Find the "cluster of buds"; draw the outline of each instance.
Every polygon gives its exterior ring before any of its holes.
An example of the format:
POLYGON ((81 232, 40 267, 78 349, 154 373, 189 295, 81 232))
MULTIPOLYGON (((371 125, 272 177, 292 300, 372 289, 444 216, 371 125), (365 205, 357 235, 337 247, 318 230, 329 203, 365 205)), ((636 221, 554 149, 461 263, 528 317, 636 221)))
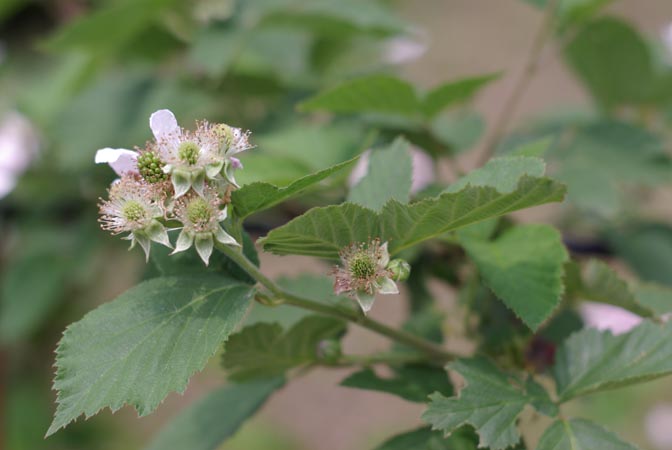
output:
POLYGON ((410 267, 407 262, 397 259, 391 261, 386 242, 382 244, 378 238, 366 243, 353 244, 340 251, 341 266, 336 266, 332 272, 334 276, 334 291, 337 295, 345 294, 358 302, 363 312, 367 313, 371 308, 374 302, 376 294, 398 294, 397 281, 404 281, 410 275, 410 267))
POLYGON ((159 110, 152 114, 149 121, 155 139, 144 148, 134 150, 105 148, 97 151, 95 163, 108 163, 120 177, 109 189, 109 199, 100 201, 101 227, 115 234, 128 233, 125 238, 131 241, 131 248, 138 242, 149 258, 151 240, 172 248, 165 223, 178 220, 181 230, 173 252, 185 251, 193 245, 206 266, 216 242, 227 245, 240 245, 221 226, 227 215, 227 200, 230 189, 237 187, 233 171, 243 166, 234 155, 250 148, 247 133, 224 124, 213 124, 203 121, 198 123, 195 131, 186 130, 179 127, 173 113, 168 110, 159 110))

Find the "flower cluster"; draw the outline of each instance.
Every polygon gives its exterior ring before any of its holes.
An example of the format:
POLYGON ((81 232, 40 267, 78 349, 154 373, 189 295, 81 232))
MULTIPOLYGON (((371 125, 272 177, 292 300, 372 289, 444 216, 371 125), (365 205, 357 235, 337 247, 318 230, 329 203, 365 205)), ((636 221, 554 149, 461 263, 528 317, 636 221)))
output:
POLYGON ((358 302, 361 308, 365 313, 370 310, 374 302, 376 293, 385 294, 398 294, 398 290, 395 281, 402 281, 409 276, 409 266, 405 261, 399 260, 390 261, 387 243, 381 244, 379 238, 366 243, 353 244, 340 251, 340 258, 343 266, 338 266, 333 269, 334 280, 334 293, 339 294, 345 294, 358 302))
POLYGON ((132 150, 107 148, 97 151, 95 163, 108 163, 121 178, 113 183, 109 191, 109 199, 100 201, 100 221, 103 229, 110 231, 114 234, 129 233, 125 238, 131 240, 131 248, 138 242, 149 258, 150 242, 154 241, 172 248, 165 224, 171 221, 179 221, 181 230, 173 253, 186 250, 194 245, 201 259, 207 264, 216 242, 227 245, 240 245, 220 226, 227 216, 227 200, 230 190, 237 187, 233 171, 243 166, 234 155, 250 148, 247 133, 224 124, 213 124, 203 121, 198 123, 195 131, 180 128, 172 112, 164 109, 152 113, 149 122, 155 139, 143 149, 132 150))

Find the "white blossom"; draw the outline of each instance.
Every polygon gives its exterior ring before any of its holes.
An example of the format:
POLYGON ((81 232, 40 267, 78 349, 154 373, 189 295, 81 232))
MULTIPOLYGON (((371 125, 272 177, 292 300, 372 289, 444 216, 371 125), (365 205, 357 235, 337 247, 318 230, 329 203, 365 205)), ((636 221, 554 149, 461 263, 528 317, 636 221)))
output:
POLYGON ((3 120, 0 124, 0 198, 2 198, 10 193, 14 188, 19 178, 37 156, 39 151, 39 141, 36 131, 30 122, 23 116, 15 112, 11 112, 5 116, 3 120))

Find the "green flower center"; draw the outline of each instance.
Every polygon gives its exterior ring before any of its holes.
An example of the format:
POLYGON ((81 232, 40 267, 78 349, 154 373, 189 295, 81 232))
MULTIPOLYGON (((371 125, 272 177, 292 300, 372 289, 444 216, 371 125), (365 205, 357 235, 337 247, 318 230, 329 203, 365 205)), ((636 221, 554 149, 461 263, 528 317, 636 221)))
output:
POLYGON ((370 278, 374 276, 376 272, 376 263, 372 257, 368 254, 364 252, 359 252, 361 253, 357 253, 351 258, 349 266, 350 272, 353 277, 359 279, 366 279, 370 278))
POLYGON ((129 200, 124 204, 122 212, 123 217, 128 221, 135 222, 139 221, 145 217, 145 208, 137 201, 133 200, 129 200))
POLYGON ((163 163, 155 152, 145 152, 138 155, 137 165, 140 174, 144 180, 150 183, 155 183, 166 180, 167 176, 163 171, 163 163))
POLYGON ((194 224, 202 226, 207 224, 211 220, 212 216, 212 210, 211 206, 203 199, 199 197, 196 197, 188 204, 186 209, 187 215, 188 220, 194 224))
POLYGON ((194 165, 197 163, 199 154, 199 147, 195 143, 191 142, 183 142, 178 149, 178 156, 180 160, 190 165, 194 165))

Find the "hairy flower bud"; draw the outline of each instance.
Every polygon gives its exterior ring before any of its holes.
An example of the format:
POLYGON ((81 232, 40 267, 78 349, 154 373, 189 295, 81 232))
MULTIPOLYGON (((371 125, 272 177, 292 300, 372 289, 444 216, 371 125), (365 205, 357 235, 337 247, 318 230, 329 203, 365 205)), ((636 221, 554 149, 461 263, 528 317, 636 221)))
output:
POLYGON ((402 259, 394 259, 388 264, 387 268, 391 273, 391 278, 395 281, 406 281, 410 275, 411 268, 409 263, 402 259))

